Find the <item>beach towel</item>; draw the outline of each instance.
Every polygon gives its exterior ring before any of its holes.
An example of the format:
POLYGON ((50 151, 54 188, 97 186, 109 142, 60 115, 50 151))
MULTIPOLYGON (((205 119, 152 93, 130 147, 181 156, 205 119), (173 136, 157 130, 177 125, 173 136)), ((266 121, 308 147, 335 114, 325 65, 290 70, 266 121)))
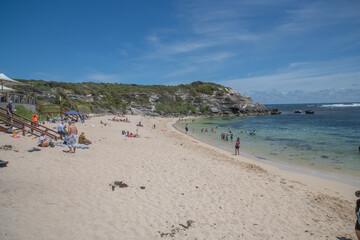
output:
POLYGON ((76 134, 71 134, 68 138, 68 139, 67 143, 69 147, 76 148, 76 144, 77 140, 76 138, 76 134))
POLYGON ((89 147, 83 146, 78 146, 77 149, 89 149, 89 147))

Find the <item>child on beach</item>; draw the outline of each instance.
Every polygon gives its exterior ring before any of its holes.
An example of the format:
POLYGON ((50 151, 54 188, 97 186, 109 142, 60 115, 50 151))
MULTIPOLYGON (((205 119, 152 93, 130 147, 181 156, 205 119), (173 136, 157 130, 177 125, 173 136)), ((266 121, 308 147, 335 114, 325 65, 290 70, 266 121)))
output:
POLYGON ((240 142, 240 138, 238 136, 235 146, 235 155, 239 155, 240 142))

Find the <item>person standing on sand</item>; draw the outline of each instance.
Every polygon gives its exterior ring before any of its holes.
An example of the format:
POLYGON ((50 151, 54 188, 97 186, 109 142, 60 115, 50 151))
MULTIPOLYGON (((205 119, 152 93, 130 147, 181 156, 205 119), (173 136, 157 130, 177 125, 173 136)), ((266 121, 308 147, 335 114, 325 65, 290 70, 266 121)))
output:
POLYGON ((13 110, 12 101, 9 101, 8 105, 6 107, 7 113, 10 117, 10 123, 13 124, 13 110))
POLYGON ((358 239, 359 240, 360 240, 360 190, 355 192, 356 197, 358 198, 356 202, 355 213, 357 217, 357 222, 356 220, 355 229, 356 235, 358 239))
POLYGON ((76 126, 70 122, 69 123, 68 130, 67 137, 68 135, 68 139, 67 143, 70 150, 69 152, 71 153, 73 149, 73 153, 77 152, 76 151, 76 146, 77 138, 78 131, 76 126))
POLYGON ((240 139, 238 136, 235 146, 235 155, 239 155, 240 143, 240 139))
POLYGON ((66 135, 66 133, 64 127, 64 121, 61 121, 58 126, 57 128, 58 132, 59 133, 61 137, 66 135))
POLYGON ((188 129, 188 124, 186 124, 185 129, 187 135, 188 129))
POLYGON ((38 123, 38 116, 36 112, 33 114, 32 122, 36 123, 37 121, 38 123))

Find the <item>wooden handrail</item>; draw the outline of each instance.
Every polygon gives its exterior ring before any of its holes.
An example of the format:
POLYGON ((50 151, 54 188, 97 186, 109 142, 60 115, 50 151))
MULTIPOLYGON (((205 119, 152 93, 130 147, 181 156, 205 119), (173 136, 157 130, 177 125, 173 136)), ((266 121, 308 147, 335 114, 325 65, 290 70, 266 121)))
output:
MULTIPOLYGON (((53 114, 57 113, 61 115, 63 115, 67 112, 70 111, 69 109, 61 105, 51 104, 47 105, 38 105, 38 110, 40 114, 53 114), (56 109, 54 113, 53 108, 52 111, 42 111, 44 110, 42 109, 48 107, 56 107, 56 109), (58 109, 60 110, 56 111, 58 109)), ((77 117, 74 117, 70 115, 66 116, 73 120, 78 120, 77 117)))
MULTIPOLYGON (((27 122, 26 121, 29 122, 31 124, 35 124, 32 122, 33 121, 29 119, 18 114, 14 113, 13 114, 13 115, 18 117, 22 119, 22 121, 27 122), (25 121, 23 120, 27 120, 25 121)), ((56 134, 58 134, 58 132, 54 131, 54 130, 47 127, 43 125, 37 123, 36 122, 37 126, 44 128, 48 131, 52 132, 56 134)), ((7 110, 1 107, 0 106, 0 110, 2 110, 6 112, 7 114, 7 110)), ((60 138, 62 138, 61 136, 60 134, 60 138)))
MULTIPOLYGON (((0 122, 2 122, 6 124, 14 127, 19 127, 17 126, 16 125, 6 121, 2 119, 0 119, 0 122)), ((23 125, 22 129, 21 129, 23 133, 23 136, 25 136, 25 132, 26 132, 24 125, 23 125)), ((5 130, 5 132, 7 132, 7 128, 3 127, 1 128, 5 130)), ((38 136, 37 134, 30 132, 28 132, 34 135, 38 136)))
MULTIPOLYGON (((33 131, 46 134, 48 136, 57 140, 58 136, 48 132, 46 132, 46 130, 39 129, 38 127, 25 123, 25 122, 15 118, 12 118, 14 123, 15 122, 19 124, 23 126, 22 127, 23 134, 25 137, 25 131, 29 133, 34 135, 39 136, 39 135, 34 133, 33 131), (32 129, 32 131, 26 131, 25 127, 32 129)), ((9 120, 7 121, 0 119, 3 122, 11 126, 18 128, 19 127, 12 123, 10 123, 10 121, 11 117, 8 115, 0 112, 0 116, 4 117, 9 120)))

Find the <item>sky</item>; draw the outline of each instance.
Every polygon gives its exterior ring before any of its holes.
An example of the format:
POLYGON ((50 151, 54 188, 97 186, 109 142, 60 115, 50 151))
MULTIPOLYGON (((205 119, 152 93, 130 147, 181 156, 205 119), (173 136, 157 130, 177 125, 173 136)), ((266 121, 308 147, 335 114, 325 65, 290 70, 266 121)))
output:
POLYGON ((279 103, 360 102, 360 0, 306 0, 302 1, 294 0, 217 0, 172 0, 42 0, 0 0, 0 72, 12 78, 21 79, 40 79, 48 81, 125 83, 151 85, 172 85, 185 84, 197 81, 211 82, 230 87, 258 102, 265 104, 279 103))

